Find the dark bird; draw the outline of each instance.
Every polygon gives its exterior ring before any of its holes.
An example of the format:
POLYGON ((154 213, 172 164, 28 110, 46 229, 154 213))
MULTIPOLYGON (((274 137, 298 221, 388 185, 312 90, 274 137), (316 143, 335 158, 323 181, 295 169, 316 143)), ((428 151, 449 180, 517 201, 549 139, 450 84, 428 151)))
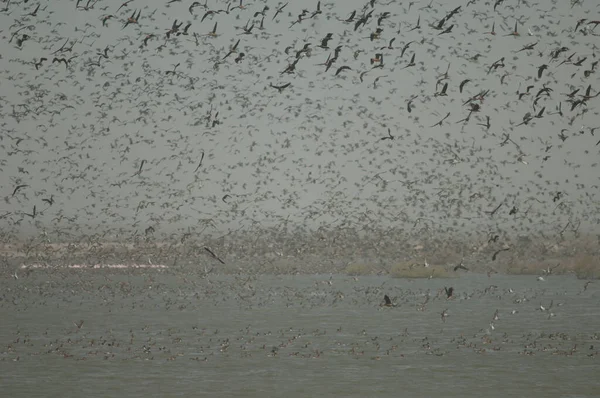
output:
POLYGON ((127 7, 129 3, 133 2, 135 0, 128 0, 121 4, 119 8, 118 8, 116 12, 120 11, 121 8, 126 7, 127 7))
POLYGON ((189 13, 193 15, 193 9, 196 7, 201 6, 206 7, 207 3, 207 0, 203 6, 200 2, 196 1, 192 3, 188 9, 189 13))
POLYGON ((545 71, 548 67, 548 65, 546 64, 544 64, 540 66, 539 65, 537 75, 539 79, 541 79, 544 69, 545 71))
POLYGON ((447 96, 448 81, 443 86, 441 91, 434 94, 435 97, 440 96, 447 96))
POLYGON ((384 295, 384 301, 383 306, 389 307, 393 307, 394 305, 391 300, 389 296, 388 295, 384 295))
POLYGON ((176 74, 176 70, 177 68, 180 64, 181 63, 176 63, 178 64, 174 65, 173 69, 171 70, 166 71, 165 74, 167 75, 171 74, 175 75, 176 74))
MULTIPOLYGON (((500 208, 503 204, 504 203, 500 203, 494 210, 490 211, 486 211, 486 213, 490 215, 490 217, 493 217, 494 215, 500 208)), ((510 137, 507 134, 507 138, 506 141, 508 141, 510 137)))
POLYGON ((415 66, 416 65, 415 60, 415 55, 416 55, 414 52, 410 61, 403 69, 404 69, 415 66))
POLYGON ((278 90, 280 94, 285 88, 286 88, 290 86, 291 84, 291 82, 289 82, 283 85, 276 86, 271 83, 270 82, 270 87, 271 87, 278 90))
POLYGON ((243 5, 243 0, 239 0, 239 4, 236 6, 231 8, 231 12, 232 11, 237 8, 238 9, 243 10, 247 8, 245 7, 247 6, 243 5))
POLYGON ((35 218, 37 213, 36 212, 36 207, 34 204, 33 211, 31 214, 27 213, 23 213, 26 215, 32 218, 33 219, 35 218))
POLYGON ((490 119, 490 117, 486 115, 486 123, 478 123, 479 127, 480 126, 486 127, 487 130, 489 130, 491 126, 490 119))
POLYGON ((178 22, 176 18, 175 20, 172 25, 172 26, 166 33, 167 39, 169 39, 171 34, 177 33, 182 25, 183 25, 183 22, 177 23, 178 22))
POLYGON ((538 43, 539 42, 537 42, 523 46, 520 50, 515 51, 515 53, 519 53, 523 51, 533 50, 534 48, 538 43))
POLYGON ((514 29, 513 32, 510 33, 504 36, 512 36, 516 37, 520 36, 519 32, 518 31, 518 21, 515 21, 514 29))
POLYGON ((488 239, 488 244, 494 242, 494 243, 498 241, 497 240, 501 237, 500 236, 496 234, 492 234, 490 237, 489 241, 488 239))
POLYGON ((279 73, 282 74, 286 73, 290 74, 294 73, 295 69, 296 66, 300 58, 296 58, 294 62, 290 64, 281 72, 279 73))
POLYGON ((322 13, 321 8, 321 3, 319 0, 317 4, 317 10, 312 13, 311 18, 313 18, 317 15, 321 14, 322 13))
POLYGON ((53 196, 52 194, 50 198, 43 198, 42 201, 48 203, 50 207, 51 206, 55 203, 54 202, 53 196))
POLYGON ((225 262, 221 259, 212 251, 207 247, 204 247, 204 248, 214 259, 218 260, 221 264, 225 265, 225 262))
POLYGON ((194 171, 194 173, 197 172, 202 165, 202 164, 205 154, 203 150, 202 153, 201 158, 197 167, 194 171))
POLYGON ((510 250, 510 248, 504 248, 499 250, 498 250, 494 253, 492 257, 492 261, 495 261, 499 253, 501 253, 501 252, 510 250))
POLYGON ((146 160, 142 160, 140 164, 139 170, 135 173, 132 176, 132 177, 138 175, 140 175, 142 171, 142 169, 144 165, 146 162, 146 160))
POLYGON ((237 50, 237 48, 240 42, 240 39, 237 40, 237 41, 227 54, 221 59, 224 60, 230 55, 236 52, 237 50))
POLYGON ((420 29, 420 16, 419 14, 418 20, 415 26, 409 30, 409 32, 417 29, 420 29))
POLYGON ((469 269, 463 265, 463 264, 462 260, 461 263, 455 266, 453 269, 455 272, 460 269, 464 270, 465 271, 469 271, 469 269))
POLYGON ((563 129, 558 135, 558 137, 562 140, 560 141, 565 142, 568 137, 568 136, 563 133, 566 129, 563 129))
POLYGON ((438 36, 444 34, 451 33, 452 30, 454 26, 454 24, 452 24, 444 30, 438 34, 438 36))
POLYGON ((248 20, 246 24, 242 29, 243 29, 243 32, 239 34, 252 34, 252 31, 255 25, 254 22, 249 26, 250 20, 248 20))
POLYGON ((273 20, 277 17, 288 4, 287 1, 284 5, 279 8, 277 8, 275 13, 272 19, 273 20))
POLYGON ((338 76, 342 71, 347 70, 353 70, 348 66, 342 66, 338 68, 335 74, 335 76, 338 76))
POLYGON ((452 297, 453 295, 454 289, 455 288, 451 287, 450 288, 444 287, 445 291, 446 294, 448 299, 452 297))
MULTIPOLYGON (((400 57, 402 58, 405 52, 414 41, 409 41, 411 42, 406 43, 403 47, 401 51, 400 57)), ((414 61, 414 53, 413 55, 413 63, 414 61)))
POLYGON ((391 39, 387 47, 383 47, 379 48, 382 50, 384 49, 388 49, 393 50, 394 49, 393 44, 396 39, 395 37, 391 39))
POLYGON ((471 81, 471 79, 466 79, 464 80, 460 83, 459 88, 460 93, 462 93, 464 87, 467 83, 471 81))
POLYGON ((267 12, 270 8, 266 5, 265 4, 262 11, 256 11, 254 14, 254 18, 257 18, 258 16, 262 16, 262 20, 263 18, 263 21, 266 14, 266 10, 267 12))
POLYGON ((394 140, 395 138, 395 137, 391 135, 391 131, 389 127, 388 130, 388 136, 384 137, 381 137, 380 140, 394 140))
POLYGON ((103 27, 105 27, 107 26, 107 22, 112 18, 116 18, 115 17, 114 15, 107 15, 103 17, 102 18, 102 23, 103 27))
POLYGON ((353 10, 349 17, 348 18, 344 20, 339 19, 337 20, 342 21, 346 23, 350 23, 353 22, 356 15, 356 10, 353 10))
POLYGON ((390 12, 385 12, 381 14, 377 20, 377 25, 380 26, 382 22, 390 16, 390 12))
POLYGON ((59 63, 63 63, 65 64, 65 68, 68 68, 70 60, 71 59, 61 58, 54 57, 52 62, 53 64, 57 62, 59 63))
POLYGON ((444 121, 449 117, 451 113, 449 111, 446 116, 436 123, 430 126, 431 127, 440 126, 440 128, 443 122, 444 121))
POLYGON ((328 33, 321 41, 320 45, 318 47, 325 49, 329 49, 328 44, 328 42, 332 39, 333 35, 332 33, 328 33))
POLYGON ((190 28, 192 24, 191 23, 187 23, 183 30, 184 31, 178 31, 176 35, 178 36, 182 35, 187 36, 189 35, 189 28, 190 28))
POLYGON ((201 19, 201 23, 210 15, 214 15, 218 13, 218 12, 213 10, 209 10, 205 12, 205 13, 201 19))
POLYGON ((407 102, 407 110, 410 114, 411 113, 413 108, 412 107, 412 101, 415 99, 413 98, 411 99, 407 102))
POLYGON ((37 13, 40 7, 40 4, 38 4, 36 8, 35 7, 34 11, 31 12, 25 15, 29 16, 35 16, 33 17, 37 16, 37 13))
POLYGON ((446 19, 450 19, 451 18, 459 12, 462 7, 463 6, 458 6, 447 14, 446 19))
POLYGON ((553 197, 553 202, 556 202, 560 200, 562 196, 562 192, 558 191, 558 193, 557 191, 553 197))
POLYGON ((207 34, 207 35, 212 37, 216 37, 217 35, 216 31, 217 31, 218 22, 215 22, 215 24, 212 31, 207 34))
POLYGON ((18 192, 20 190, 23 188, 28 187, 28 185, 26 184, 20 184, 22 185, 17 185, 14 190, 11 196, 14 197, 18 192))

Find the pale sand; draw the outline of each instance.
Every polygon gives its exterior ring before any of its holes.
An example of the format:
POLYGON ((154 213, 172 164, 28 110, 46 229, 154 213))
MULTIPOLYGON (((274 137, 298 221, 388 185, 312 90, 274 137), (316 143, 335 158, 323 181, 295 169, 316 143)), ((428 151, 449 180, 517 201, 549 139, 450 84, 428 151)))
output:
POLYGON ((82 269, 88 270, 89 269, 104 269, 108 268, 117 269, 124 269, 131 268, 138 269, 142 268, 159 269, 165 269, 170 267, 166 265, 156 264, 101 264, 87 265, 81 264, 63 265, 53 266, 46 264, 24 264, 19 267, 22 269, 32 269, 55 268, 82 269))

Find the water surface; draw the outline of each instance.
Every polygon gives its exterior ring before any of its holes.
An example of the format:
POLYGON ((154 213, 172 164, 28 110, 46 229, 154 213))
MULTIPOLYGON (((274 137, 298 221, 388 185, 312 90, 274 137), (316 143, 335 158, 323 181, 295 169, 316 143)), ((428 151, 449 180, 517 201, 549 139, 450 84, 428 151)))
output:
POLYGON ((39 270, 3 281, 0 333, 0 387, 6 396, 126 396, 130 397, 197 396, 392 396, 429 397, 438 395, 490 397, 499 396, 588 397, 600 396, 598 353, 600 345, 600 283, 590 283, 584 291, 585 281, 566 276, 550 276, 540 282, 533 276, 466 275, 455 279, 408 280, 385 277, 351 277, 343 275, 253 276, 202 275, 183 270, 39 270), (383 294, 389 295, 396 307, 382 307, 383 294), (454 286, 454 297, 447 300, 443 286, 454 286))

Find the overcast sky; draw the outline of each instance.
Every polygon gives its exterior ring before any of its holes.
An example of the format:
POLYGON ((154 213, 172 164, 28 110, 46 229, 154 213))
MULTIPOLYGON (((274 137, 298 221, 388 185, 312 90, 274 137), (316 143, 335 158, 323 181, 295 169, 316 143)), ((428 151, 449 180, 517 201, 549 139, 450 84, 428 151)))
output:
POLYGON ((149 227, 166 234, 188 229, 220 232, 288 223, 303 228, 391 227, 448 232, 500 230, 515 234, 578 228, 596 233, 598 229, 598 173, 600 122, 595 95, 599 93, 597 41, 600 28, 589 22, 600 18, 598 3, 506 0, 495 8, 491 1, 373 2, 348 0, 321 2, 321 13, 315 13, 318 1, 290 2, 274 19, 275 11, 286 3, 273 1, 233 2, 210 0, 189 10, 192 1, 132 1, 118 10, 120 1, 82 2, 55 0, 3 2, 0 17, 0 111, 2 115, 0 138, 0 223, 6 232, 34 234, 58 230, 107 232, 117 227, 141 231, 149 227), (372 11, 367 23, 355 29, 356 20, 372 11), (336 47, 341 46, 337 60, 325 71, 336 47), (572 110, 567 94, 577 91, 571 99, 582 102, 572 110), (328 32, 332 34, 327 48, 318 47, 328 32), (124 23, 140 10, 139 23, 124 23), (167 36, 175 21, 182 26, 167 36), (283 72, 297 59, 293 72, 283 72), (486 97, 467 102, 484 91, 486 97), (208 35, 217 22, 216 37, 208 35), (353 22, 343 22, 356 10, 353 22), (384 65, 373 61, 381 53, 384 65), (478 107, 464 123, 474 103, 478 107), (225 57, 239 39, 236 51, 225 57), (516 20, 518 35, 512 35, 516 20))

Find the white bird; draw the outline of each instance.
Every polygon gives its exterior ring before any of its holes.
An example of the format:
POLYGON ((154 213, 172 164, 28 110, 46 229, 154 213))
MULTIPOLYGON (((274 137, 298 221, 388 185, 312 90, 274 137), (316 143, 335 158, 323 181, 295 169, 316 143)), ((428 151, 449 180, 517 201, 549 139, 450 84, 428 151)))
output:
POLYGON ((553 305, 553 300, 551 300, 551 302, 548 308, 545 308, 540 302, 540 307, 538 308, 542 311, 546 311, 551 309, 553 305))
POLYGON ((448 317, 448 315, 447 310, 449 309, 444 309, 446 310, 443 310, 441 314, 441 318, 444 323, 446 322, 446 317, 448 317))

